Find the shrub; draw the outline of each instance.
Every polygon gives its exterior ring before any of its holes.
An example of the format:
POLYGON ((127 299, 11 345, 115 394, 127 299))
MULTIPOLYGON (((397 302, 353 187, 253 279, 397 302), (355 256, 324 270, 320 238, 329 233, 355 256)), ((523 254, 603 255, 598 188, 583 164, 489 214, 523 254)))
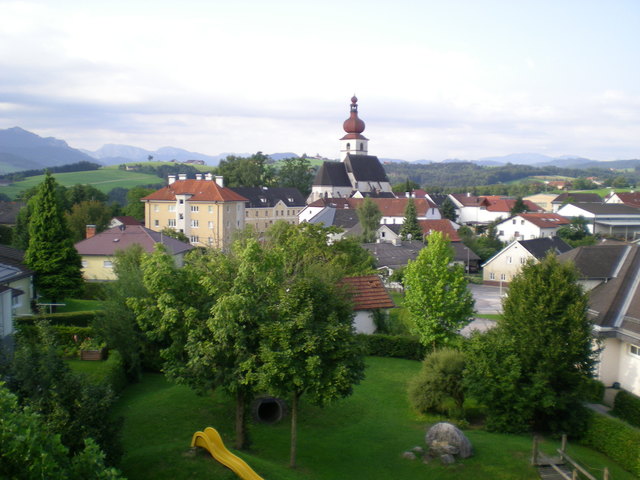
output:
POLYGON ((85 282, 84 287, 83 295, 81 297, 82 299, 91 300, 101 300, 105 298, 104 283, 94 282, 85 282))
POLYGON ((87 327, 92 322, 96 315, 96 311, 80 311, 78 312, 50 313, 21 317, 16 318, 16 323, 21 324, 27 324, 34 325, 37 321, 44 320, 48 321, 52 325, 63 325, 87 327))
POLYGON ((613 413, 630 424, 640 428, 640 397, 636 396, 629 392, 622 390, 615 396, 613 413))
POLYGON ((640 437, 640 431, 628 425, 622 421, 611 417, 592 412, 588 424, 586 432, 582 439, 582 443, 595 449, 603 453, 618 463, 627 470, 640 477, 640 437))
MULTIPOLYGON (((81 343, 87 338, 92 338, 94 334, 92 327, 82 326, 50 325, 48 328, 53 336, 55 343, 66 357, 77 357, 79 353, 81 343)), ((20 343, 26 342, 31 343, 37 341, 38 335, 38 327, 28 322, 16 322, 17 332, 16 337, 20 343)))
POLYGON ((592 402, 596 403, 600 403, 603 401, 605 389, 605 385, 601 381, 591 378, 590 378, 585 381, 584 388, 584 396, 586 400, 592 402))
POLYGON ((371 335, 367 334, 358 334, 365 347, 366 354, 374 356, 402 358, 413 360, 420 360, 424 359, 427 349, 421 344, 417 338, 413 337, 396 335, 376 334, 371 335))
POLYGON ((410 384, 408 392, 411 403, 419 412, 424 413, 430 412, 445 413, 449 410, 447 403, 452 400, 454 404, 454 416, 460 416, 463 412, 464 395, 462 378, 465 365, 464 354, 458 351, 448 348, 434 351, 425 358, 421 372, 410 384))

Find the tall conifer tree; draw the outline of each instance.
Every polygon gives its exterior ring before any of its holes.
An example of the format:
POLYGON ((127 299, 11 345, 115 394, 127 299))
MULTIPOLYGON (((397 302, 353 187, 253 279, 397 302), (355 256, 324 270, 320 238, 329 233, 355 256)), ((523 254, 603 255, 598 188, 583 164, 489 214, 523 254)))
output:
POLYGON ((30 201, 31 213, 29 225, 29 243, 25 255, 25 264, 36 273, 34 281, 37 290, 42 294, 48 297, 54 303, 58 300, 78 293, 82 287, 81 260, 73 244, 63 211, 56 198, 56 182, 48 171, 45 179, 38 189, 38 193, 30 201))
POLYGON ((404 210, 405 211, 404 221, 400 233, 403 240, 409 239, 409 234, 411 239, 418 240, 422 240, 422 230, 418 222, 417 216, 417 212, 414 200, 410 197, 404 210))

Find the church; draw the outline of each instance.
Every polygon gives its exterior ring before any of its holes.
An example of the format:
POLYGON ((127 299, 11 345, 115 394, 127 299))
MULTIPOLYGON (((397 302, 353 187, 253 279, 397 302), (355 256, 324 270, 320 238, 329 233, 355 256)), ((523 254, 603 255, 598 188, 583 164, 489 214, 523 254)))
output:
POLYGON ((381 197, 394 198, 390 183, 382 165, 377 157, 368 154, 368 140, 363 134, 365 127, 365 122, 359 118, 357 99, 355 95, 351 99, 349 118, 343 122, 343 128, 346 133, 340 140, 340 162, 325 161, 318 171, 314 180, 311 193, 307 201, 309 203, 322 198, 381 197))

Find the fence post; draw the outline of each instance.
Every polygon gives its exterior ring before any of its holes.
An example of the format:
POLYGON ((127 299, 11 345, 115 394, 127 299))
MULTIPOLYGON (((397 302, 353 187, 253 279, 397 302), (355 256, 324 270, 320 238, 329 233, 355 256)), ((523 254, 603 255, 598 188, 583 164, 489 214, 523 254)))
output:
POLYGON ((607 467, 605 465, 604 469, 603 478, 604 480, 608 480, 609 478, 609 472, 607 467))
POLYGON ((577 480, 578 478, 577 470, 575 469, 573 469, 572 474, 572 480, 577 480))
POLYGON ((561 450, 560 457, 563 461, 564 459, 564 455, 566 450, 567 442, 567 435, 565 434, 562 435, 561 446, 561 450))
POLYGON ((538 464, 538 437, 534 434, 533 440, 532 461, 533 466, 538 464))

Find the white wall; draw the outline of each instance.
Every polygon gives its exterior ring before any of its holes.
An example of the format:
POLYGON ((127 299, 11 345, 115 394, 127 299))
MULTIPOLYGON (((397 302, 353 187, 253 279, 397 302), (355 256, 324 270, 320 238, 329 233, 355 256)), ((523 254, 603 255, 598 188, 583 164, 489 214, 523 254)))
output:
POLYGON ((356 333, 360 333, 371 334, 375 333, 376 328, 373 319, 373 314, 369 311, 357 311, 353 322, 356 333))
POLYGON ((640 357, 634 356, 629 352, 629 344, 620 340, 613 338, 607 338, 604 342, 601 357, 601 361, 598 367, 598 377, 606 386, 610 386, 615 382, 619 382, 622 388, 636 395, 640 395, 640 357))

